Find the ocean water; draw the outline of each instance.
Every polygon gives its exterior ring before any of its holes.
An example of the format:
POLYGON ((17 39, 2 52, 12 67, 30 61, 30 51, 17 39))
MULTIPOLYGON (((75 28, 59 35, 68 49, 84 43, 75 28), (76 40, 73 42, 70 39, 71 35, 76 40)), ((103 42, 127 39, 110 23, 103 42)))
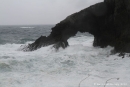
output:
POLYGON ((55 25, 34 25, 28 26, 30 25, 26 26, 28 25, 18 25, 16 26, 0 26, 0 44, 13 43, 19 44, 23 44, 27 42, 28 41, 33 41, 37 39, 39 37, 41 36, 39 35, 45 35, 45 36, 49 35, 49 34, 51 30, 51 28, 55 25))
POLYGON ((39 37, 42 35, 47 36, 51 33, 51 28, 55 25, 33 25, 23 26, 25 25, 20 26, 16 25, 18 26, 0 26, 0 87, 125 87, 130 87, 130 59, 129 54, 126 54, 125 58, 123 60, 122 58, 118 56, 118 53, 114 55, 110 55, 110 51, 114 48, 109 46, 106 48, 93 47, 92 45, 93 41, 93 36, 87 33, 82 33, 84 34, 79 33, 75 36, 70 38, 68 41, 70 46, 65 49, 60 48, 57 52, 52 46, 52 45, 45 47, 43 47, 35 51, 31 52, 27 52, 19 51, 19 49, 21 45, 25 45, 34 41, 39 37), (104 85, 107 83, 107 85, 105 86, 104 85))

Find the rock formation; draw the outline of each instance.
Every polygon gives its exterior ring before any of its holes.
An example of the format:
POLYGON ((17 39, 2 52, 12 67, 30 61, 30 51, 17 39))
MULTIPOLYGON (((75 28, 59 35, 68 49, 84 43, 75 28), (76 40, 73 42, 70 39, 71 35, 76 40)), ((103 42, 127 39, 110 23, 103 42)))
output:
POLYGON ((88 32, 95 36, 94 37, 93 46, 105 47, 109 45, 114 47, 115 51, 118 52, 130 52, 130 1, 128 0, 104 0, 104 2, 98 3, 80 11, 69 16, 65 19, 59 23, 55 25, 56 26, 52 28, 52 32, 51 33, 48 37, 42 36, 35 41, 34 43, 30 44, 24 48, 22 49, 28 51, 32 51, 38 49, 38 48, 53 44, 55 45, 53 46, 57 49, 60 47, 65 48, 69 45, 67 41, 70 37, 74 36, 78 31, 81 32, 88 32))

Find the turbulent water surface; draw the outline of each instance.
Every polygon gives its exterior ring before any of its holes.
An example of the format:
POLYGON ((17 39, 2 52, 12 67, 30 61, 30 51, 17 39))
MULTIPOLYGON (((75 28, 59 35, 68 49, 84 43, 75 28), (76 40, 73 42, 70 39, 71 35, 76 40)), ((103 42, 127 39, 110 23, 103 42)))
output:
POLYGON ((60 48, 57 52, 52 46, 42 47, 42 48, 32 52, 27 52, 19 51, 20 46, 23 45, 33 42, 36 39, 42 35, 48 36, 51 31, 51 27, 53 27, 53 25, 32 25, 28 26, 0 26, 0 87, 104 87, 105 83, 107 83, 106 87, 118 87, 116 86, 125 87, 130 87, 130 58, 128 53, 123 60, 121 57, 117 56, 119 54, 111 55, 110 54, 110 50, 114 49, 112 47, 102 48, 97 48, 99 47, 94 48, 92 45, 93 41, 93 36, 89 34, 82 34, 78 33, 75 37, 70 38, 68 41, 70 46, 65 49, 60 48))

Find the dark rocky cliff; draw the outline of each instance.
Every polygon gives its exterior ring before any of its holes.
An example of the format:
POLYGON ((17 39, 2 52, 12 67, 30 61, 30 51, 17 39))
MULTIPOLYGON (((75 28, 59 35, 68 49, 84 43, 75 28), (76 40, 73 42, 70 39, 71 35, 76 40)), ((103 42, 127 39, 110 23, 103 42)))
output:
POLYGON ((115 52, 130 52, 130 1, 128 0, 104 0, 104 2, 98 3, 80 11, 69 16, 65 19, 59 23, 55 25, 56 26, 52 28, 52 32, 51 33, 48 37, 42 36, 39 38, 33 43, 24 48, 23 49, 23 50, 32 51, 37 49, 41 47, 49 45, 54 44, 54 46, 57 50, 60 47, 66 48, 69 45, 67 41, 70 37, 75 35, 78 31, 83 32, 88 32, 94 35, 94 39, 93 46, 96 46, 105 47, 109 45, 114 47, 115 52))

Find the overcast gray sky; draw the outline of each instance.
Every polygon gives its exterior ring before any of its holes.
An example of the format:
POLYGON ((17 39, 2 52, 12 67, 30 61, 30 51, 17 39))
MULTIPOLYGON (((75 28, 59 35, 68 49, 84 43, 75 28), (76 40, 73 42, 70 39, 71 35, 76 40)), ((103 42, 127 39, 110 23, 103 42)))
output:
POLYGON ((0 25, 21 25, 38 24, 55 24, 59 22, 65 18, 69 15, 73 13, 78 11, 98 2, 104 1, 102 0, 0 0, 0 25))

